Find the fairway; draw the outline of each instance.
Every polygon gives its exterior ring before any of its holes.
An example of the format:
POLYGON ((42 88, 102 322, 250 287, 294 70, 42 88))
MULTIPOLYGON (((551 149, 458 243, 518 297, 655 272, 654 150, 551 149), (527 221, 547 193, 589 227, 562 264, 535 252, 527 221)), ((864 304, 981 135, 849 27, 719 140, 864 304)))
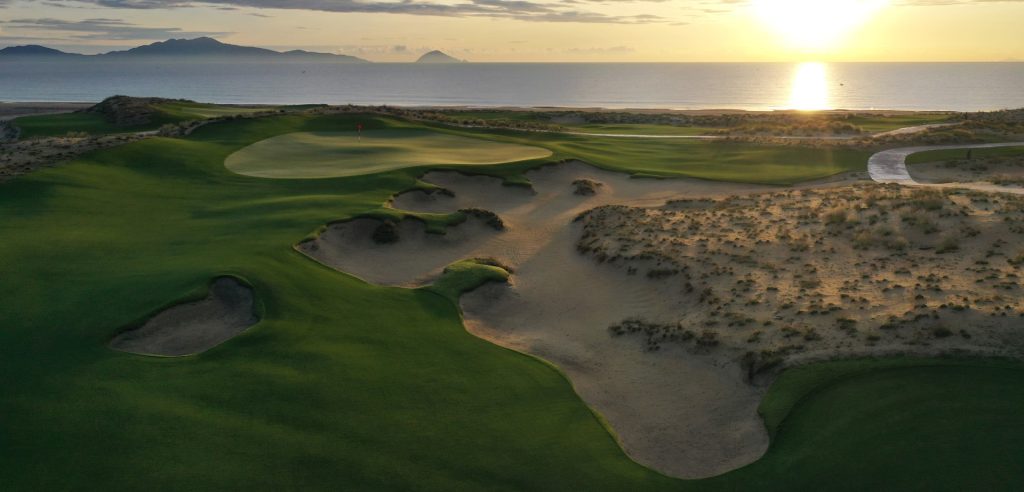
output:
POLYGON ((257 142, 229 156, 224 163, 228 169, 239 174, 268 178, 324 178, 361 175, 423 165, 486 165, 545 158, 552 155, 552 151, 538 147, 497 142, 424 130, 401 129, 365 130, 361 136, 356 132, 302 132, 285 134, 257 142))
MULTIPOLYGON (((1019 362, 879 359, 812 364, 786 372, 767 394, 760 408, 773 442, 767 454, 754 464, 708 480, 677 481, 630 461, 600 416, 583 403, 563 374, 551 365, 469 335, 454 297, 483 280, 504 278, 508 272, 475 262, 457 262, 431 287, 408 289, 376 286, 327 268, 294 251, 293 245, 322 225, 367 214, 395 216, 385 205, 397 193, 420 186, 418 169, 325 180, 256 180, 228 172, 223 163, 232 153, 275 137, 367 125, 373 133, 441 135, 415 123, 363 114, 318 115, 286 114, 206 124, 185 138, 152 138, 101 151, 0 184, 0 258, 7 260, 0 281, 0 415, 0 471, 4 490, 337 490, 340 484, 350 490, 613 490, 666 491, 879 489, 883 482, 905 490, 994 490, 1024 472, 1021 378, 1024 368, 1019 362), (174 358, 142 356, 110 349, 113 337, 186 300, 204 299, 214 278, 242 278, 252 291, 260 322, 198 355, 174 358)), ((610 170, 757 182, 810 179, 864 165, 861 151, 625 139, 497 132, 486 136, 552 148, 557 159, 584 158, 610 170)), ((471 169, 522 182, 530 163, 471 169)), ((456 218, 451 214, 421 214, 434 227, 456 218)), ((498 145, 466 134, 460 147, 498 145)))

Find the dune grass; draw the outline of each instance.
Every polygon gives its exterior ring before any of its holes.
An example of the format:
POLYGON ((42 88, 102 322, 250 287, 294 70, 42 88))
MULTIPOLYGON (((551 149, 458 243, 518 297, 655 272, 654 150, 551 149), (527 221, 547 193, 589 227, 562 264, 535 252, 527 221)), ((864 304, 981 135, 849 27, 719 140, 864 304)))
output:
POLYGON ((358 122, 399 126, 403 123, 360 116, 313 117, 286 115, 272 118, 233 121, 203 127, 187 139, 151 139, 94 153, 64 167, 44 170, 0 185, 0 257, 5 260, 0 282, 0 476, 5 490, 594 490, 865 489, 881 484, 936 490, 968 485, 1016 485, 1023 434, 1019 366, 924 366, 895 370, 831 371, 841 376, 796 378, 797 384, 777 384, 765 401, 789 402, 765 413, 782 414, 771 450, 761 462, 710 481, 674 481, 631 462, 558 372, 546 364, 473 337, 464 331, 452 295, 484 277, 473 264, 449 288, 408 290, 372 286, 319 265, 290 247, 325 222, 376 211, 392 193, 416 186, 419 169, 335 179, 273 180, 244 177, 224 169, 224 158, 247 145, 284 133, 330 131, 358 122), (198 356, 167 360, 119 353, 105 347, 111 336, 166 304, 193 294, 218 275, 236 275, 250 281, 262 306, 263 320, 240 336, 198 356))
POLYGON ((1024 154, 1024 146, 1017 146, 1015 147, 1002 147, 967 149, 949 149, 925 151, 913 154, 907 157, 906 164, 917 164, 966 159, 968 154, 969 149, 973 158, 994 157, 1003 157, 1018 156, 1024 154))
POLYGON ((499 142, 413 128, 369 129, 360 133, 354 131, 340 132, 297 132, 276 136, 250 145, 229 156, 225 163, 228 169, 243 175, 270 178, 317 178, 349 176, 381 172, 408 167, 439 164, 456 165, 474 165, 493 164, 546 158, 552 155, 552 151, 539 147, 499 142))

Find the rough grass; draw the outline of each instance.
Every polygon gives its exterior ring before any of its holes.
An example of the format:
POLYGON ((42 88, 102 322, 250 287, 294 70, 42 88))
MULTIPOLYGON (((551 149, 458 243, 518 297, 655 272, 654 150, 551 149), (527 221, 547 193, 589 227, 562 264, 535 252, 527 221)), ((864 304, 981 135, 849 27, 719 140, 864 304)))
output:
POLYGON ((76 112, 68 113, 17 117, 12 124, 20 130, 21 138, 32 138, 54 136, 63 136, 73 132, 81 132, 96 135, 125 132, 134 130, 131 128, 121 127, 107 121, 101 114, 93 113, 76 112))
POLYGON ((100 135, 155 130, 165 124, 193 120, 252 113, 270 110, 300 108, 304 107, 248 107, 219 105, 181 101, 173 101, 154 105, 155 113, 147 124, 126 126, 116 125, 106 120, 102 114, 81 112, 41 115, 16 118, 13 123, 21 132, 21 138, 31 138, 55 136, 62 136, 72 133, 84 133, 92 135, 100 135))
MULTIPOLYGON (((0 283, 0 443, 0 470, 5 490, 338 490, 536 490, 865 489, 882 483, 890 488, 949 489, 966 483, 1010 488, 1021 475, 1021 374, 1018 370, 925 368, 832 381, 811 395, 801 386, 765 460, 714 481, 672 481, 631 462, 557 371, 543 363, 472 337, 463 330, 453 302, 430 291, 375 287, 316 264, 290 247, 322 223, 375 210, 394 192, 415 186, 414 171, 323 180, 261 180, 229 173, 222 164, 229 153, 271 136, 298 131, 326 131, 355 122, 355 118, 283 116, 210 125, 185 140, 152 139, 92 154, 64 167, 45 170, 0 185, 0 257, 5 261, 0 283), (241 336, 198 356, 169 360, 128 355, 108 350, 105 343, 122 327, 203 287, 209 278, 228 273, 249 279, 263 305, 264 319, 241 336)), ((768 398, 786 399, 786 385, 773 389, 768 398)))
POLYGON ((367 129, 360 134, 354 131, 289 133, 258 142, 244 148, 228 157, 225 163, 229 170, 245 175, 268 178, 318 178, 361 175, 423 165, 481 165, 540 159, 551 156, 552 151, 539 147, 498 142, 420 129, 367 129))
POLYGON ((436 292, 457 303, 460 295, 489 282, 502 282, 507 281, 510 275, 507 270, 485 259, 470 259, 457 262, 447 267, 440 278, 427 288, 436 292))

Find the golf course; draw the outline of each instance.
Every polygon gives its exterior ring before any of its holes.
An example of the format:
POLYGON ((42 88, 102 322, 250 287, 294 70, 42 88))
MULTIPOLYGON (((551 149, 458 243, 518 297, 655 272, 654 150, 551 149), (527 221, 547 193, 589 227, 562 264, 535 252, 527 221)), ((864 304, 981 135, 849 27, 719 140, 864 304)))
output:
MULTIPOLYGON (((961 352, 926 358, 897 352, 794 364, 766 383, 755 417, 762 419, 768 449, 750 464, 707 478, 681 479, 643 465, 626 453, 615 425, 580 396, 568 370, 553 361, 499 345, 466 330, 460 296, 481 286, 517 282, 518 271, 478 258, 462 258, 441 271, 430 284, 413 288, 379 285, 318 261, 301 248, 356 219, 422 225, 427 234, 451 232, 480 213, 469 205, 453 210, 407 210, 396 205, 405 192, 440 200, 440 179, 487 182, 497 190, 544 200, 541 172, 580 161, 617 190, 650 182, 660 190, 717 188, 727 196, 735 186, 772 192, 865 172, 872 149, 717 140, 641 139, 459 127, 363 112, 321 113, 296 109, 257 117, 224 118, 177 137, 150 137, 85 153, 64 164, 0 182, 0 481, 5 490, 787 490, 1012 490, 1024 472, 1024 362, 961 352), (173 332, 195 319, 224 329, 200 343, 182 343, 173 332)), ((70 126, 96 133, 148 131, 168 122, 240 114, 235 109, 162 104, 160 116, 145 125, 115 128, 85 112, 20 118, 22 136, 64 135, 70 126)), ((571 279, 585 295, 588 278, 571 279)), ((607 325, 593 328, 607 338, 607 325)))
POLYGON ((225 163, 228 169, 243 175, 270 178, 320 178, 349 176, 382 172, 420 165, 484 165, 545 158, 553 153, 544 148, 498 142, 414 129, 402 130, 383 130, 331 133, 292 133, 270 138, 251 145, 229 156, 225 163))

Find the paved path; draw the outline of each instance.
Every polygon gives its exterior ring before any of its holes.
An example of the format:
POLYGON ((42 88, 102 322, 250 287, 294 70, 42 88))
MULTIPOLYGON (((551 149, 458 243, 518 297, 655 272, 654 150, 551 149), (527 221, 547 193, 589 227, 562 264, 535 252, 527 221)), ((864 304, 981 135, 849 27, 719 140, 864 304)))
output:
POLYGON ((1024 142, 1007 142, 1001 143, 962 145, 924 146, 891 149, 879 152, 870 157, 868 163, 868 171, 872 180, 881 183, 895 183, 908 186, 926 186, 952 188, 964 188, 982 191, 1024 194, 1024 188, 994 185, 983 183, 948 183, 938 184, 920 183, 912 178, 906 166, 906 158, 912 154, 925 151, 952 149, 966 149, 1024 146, 1024 142))

